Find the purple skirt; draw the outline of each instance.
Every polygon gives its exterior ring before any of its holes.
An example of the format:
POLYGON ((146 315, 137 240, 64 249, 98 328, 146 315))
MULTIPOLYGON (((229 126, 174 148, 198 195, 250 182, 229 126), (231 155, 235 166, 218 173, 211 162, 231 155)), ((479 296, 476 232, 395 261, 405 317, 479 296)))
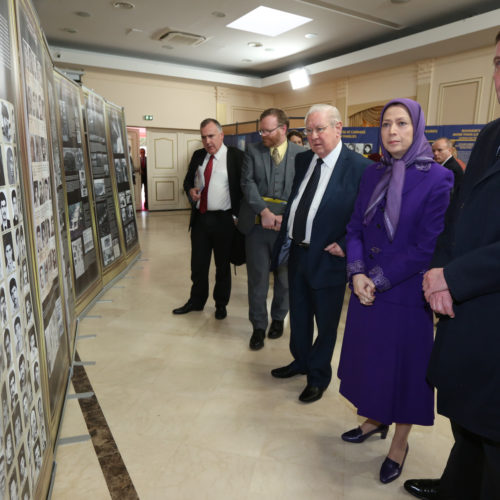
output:
POLYGON ((362 306, 353 292, 349 304, 338 372, 340 380, 340 393, 358 408, 358 414, 386 424, 397 423, 432 425, 434 421, 434 395, 432 387, 426 382, 426 373, 433 342, 433 325, 432 312, 421 303, 417 306, 411 306, 384 302, 382 294, 378 295, 373 306, 362 306))

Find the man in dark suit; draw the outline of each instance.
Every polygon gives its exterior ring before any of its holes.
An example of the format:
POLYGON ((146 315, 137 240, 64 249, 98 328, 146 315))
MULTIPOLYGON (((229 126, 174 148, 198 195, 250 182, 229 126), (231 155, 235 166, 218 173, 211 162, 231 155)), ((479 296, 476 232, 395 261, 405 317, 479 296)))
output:
MULTIPOLYGON (((407 480, 404 488, 418 498, 448 500, 491 500, 500 498, 500 340, 498 318, 500 307, 500 220, 498 216, 498 201, 500 197, 500 118, 482 128, 473 149, 463 181, 447 212, 445 228, 438 241, 430 270, 424 276, 423 286, 426 298, 435 312, 441 314, 428 371, 428 379, 437 389, 437 411, 450 419, 455 442, 440 480, 407 480)), ((500 103, 500 31, 496 37, 495 72, 494 77, 497 95, 500 103)))
POLYGON ((454 175, 454 180, 453 193, 455 193, 463 177, 464 173, 462 168, 453 155, 452 152, 453 145, 449 139, 443 137, 434 141, 432 148, 434 156, 434 160, 452 171, 454 175))
POLYGON ((226 307, 229 301, 231 289, 230 257, 236 220, 239 212, 241 195, 240 176, 244 153, 237 148, 225 146, 223 142, 224 135, 220 123, 214 119, 207 118, 199 125, 204 148, 194 152, 183 185, 192 206, 190 222, 191 234, 191 274, 192 286, 189 300, 185 305, 173 310, 173 314, 185 314, 190 312, 203 310, 209 294, 209 268, 213 250, 216 269, 213 297, 216 305, 215 318, 224 319, 227 314, 226 307))
POLYGON ((311 150, 296 156, 296 171, 291 194, 275 250, 275 265, 279 260, 278 255, 289 243, 290 247, 288 266, 290 290, 290 321, 291 327, 290 348, 294 361, 289 365, 272 370, 272 376, 279 378, 286 378, 299 374, 307 374, 307 386, 298 398, 305 403, 319 400, 330 382, 332 374, 331 363, 345 290, 346 278, 345 241, 346 226, 353 210, 362 173, 370 161, 359 154, 348 149, 341 141, 342 125, 340 114, 335 107, 324 104, 312 106, 306 116, 306 132, 311 150), (314 319, 317 325, 318 335, 313 343, 314 319))
MULTIPOLYGON (((258 350, 263 347, 268 321, 267 299, 269 286, 269 279, 272 251, 291 190, 294 174, 294 163, 296 154, 305 151, 302 147, 287 141, 287 133, 289 122, 287 115, 281 109, 271 108, 264 111, 260 117, 260 128, 259 132, 262 137, 262 143, 248 144, 243 167, 241 184, 244 197, 241 206, 238 228, 245 236, 249 310, 249 317, 253 330, 249 345, 252 350, 258 350)), ((283 334, 284 319, 289 310, 287 270, 285 265, 273 270, 274 283, 273 296, 271 308, 271 323, 268 333, 269 338, 278 338, 283 334)))

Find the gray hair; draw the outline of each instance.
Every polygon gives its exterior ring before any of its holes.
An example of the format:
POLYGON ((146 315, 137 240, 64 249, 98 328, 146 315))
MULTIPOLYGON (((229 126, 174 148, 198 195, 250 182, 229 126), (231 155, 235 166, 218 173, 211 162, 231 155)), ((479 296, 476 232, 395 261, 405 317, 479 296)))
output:
POLYGON ((215 125, 219 132, 223 132, 222 127, 219 122, 215 119, 211 118, 207 118, 203 120, 200 125, 200 130, 205 127, 211 123, 212 123, 215 125))
POLYGON ((305 117, 305 123, 307 123, 307 120, 310 114, 318 112, 324 112, 328 115, 329 123, 333 126, 338 122, 342 121, 340 113, 337 108, 331 105, 327 104, 315 104, 309 109, 305 117))

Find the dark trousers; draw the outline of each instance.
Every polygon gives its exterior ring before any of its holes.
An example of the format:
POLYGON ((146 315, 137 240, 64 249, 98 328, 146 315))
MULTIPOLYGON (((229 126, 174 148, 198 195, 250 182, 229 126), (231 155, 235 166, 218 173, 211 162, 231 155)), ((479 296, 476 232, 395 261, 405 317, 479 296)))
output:
POLYGON ((447 464, 440 481, 439 494, 439 500, 500 500, 500 442, 496 442, 471 432, 462 427, 455 422, 451 421, 452 429, 455 441, 449 456, 447 464))
POLYGON ((190 299, 194 306, 203 307, 208 299, 209 291, 209 270, 213 250, 216 269, 214 290, 213 295, 216 305, 228 305, 231 289, 231 280, 230 257, 232 242, 235 229, 231 211, 227 211, 209 211, 204 214, 196 213, 191 230, 191 243, 192 247, 191 262, 191 275, 192 285, 190 299))
POLYGON ((292 245, 288 264, 290 309, 290 350, 294 358, 294 363, 299 370, 307 374, 307 383, 325 389, 329 384, 332 377, 331 363, 337 335, 337 328, 341 313, 345 291, 345 285, 316 289, 312 288, 310 284, 307 269, 307 255, 308 249, 292 245), (314 320, 316 322, 318 334, 313 343, 314 327, 314 320))

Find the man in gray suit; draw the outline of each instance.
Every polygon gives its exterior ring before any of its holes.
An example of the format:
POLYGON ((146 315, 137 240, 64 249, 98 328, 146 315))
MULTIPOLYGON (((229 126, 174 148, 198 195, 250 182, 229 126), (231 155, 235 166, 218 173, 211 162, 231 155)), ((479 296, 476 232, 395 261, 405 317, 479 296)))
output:
MULTIPOLYGON (((295 169, 295 155, 305 149, 286 140, 289 122, 286 114, 282 109, 271 108, 265 110, 260 116, 260 128, 259 132, 262 137, 262 142, 248 145, 241 175, 241 188, 243 192, 238 224, 238 229, 246 235, 245 244, 248 281, 248 294, 249 318, 253 328, 253 333, 250 339, 250 349, 257 350, 263 347, 268 322, 267 299, 272 252, 281 225, 281 221, 292 186, 295 169)), ((279 338, 283 333, 283 322, 288 312, 288 282, 286 265, 273 271, 274 277, 273 301, 271 307, 271 324, 268 334, 269 338, 279 338)))

